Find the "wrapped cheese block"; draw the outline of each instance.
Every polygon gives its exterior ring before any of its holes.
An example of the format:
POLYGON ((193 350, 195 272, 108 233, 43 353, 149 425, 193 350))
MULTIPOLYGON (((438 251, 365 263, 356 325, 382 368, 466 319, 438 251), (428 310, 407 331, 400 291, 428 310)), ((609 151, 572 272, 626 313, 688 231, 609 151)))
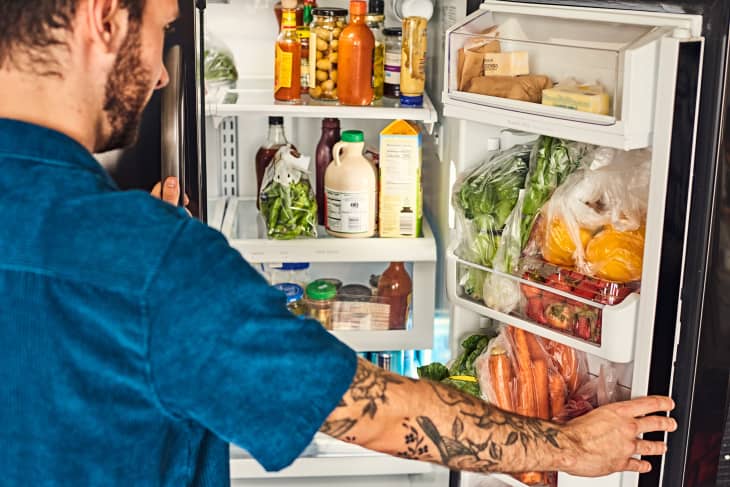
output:
POLYGON ((552 88, 544 89, 542 96, 542 104, 546 105, 571 109, 579 111, 597 114, 606 115, 610 115, 610 98, 604 87, 600 83, 588 84, 580 84, 573 79, 571 79, 560 83, 552 88))

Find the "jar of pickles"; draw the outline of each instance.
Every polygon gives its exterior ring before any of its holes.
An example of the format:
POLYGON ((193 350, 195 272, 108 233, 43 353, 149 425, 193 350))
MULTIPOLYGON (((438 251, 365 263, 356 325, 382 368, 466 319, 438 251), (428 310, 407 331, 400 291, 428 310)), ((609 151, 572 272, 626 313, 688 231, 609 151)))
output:
POLYGON ((309 56, 310 73, 309 82, 310 87, 309 94, 311 98, 321 100, 337 100, 338 51, 339 37, 346 24, 347 10, 340 8, 314 8, 313 13, 313 21, 311 25, 309 56))

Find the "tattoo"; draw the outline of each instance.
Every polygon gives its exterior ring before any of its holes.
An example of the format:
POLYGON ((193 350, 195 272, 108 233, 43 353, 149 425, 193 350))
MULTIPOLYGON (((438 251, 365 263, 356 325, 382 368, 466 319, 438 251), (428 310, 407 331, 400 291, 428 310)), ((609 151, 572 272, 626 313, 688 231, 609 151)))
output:
POLYGON ((443 387, 432 381, 425 381, 433 390, 439 400, 446 405, 451 406, 461 405, 474 406, 477 404, 476 400, 469 396, 451 387, 443 387))
POLYGON ((344 436, 347 432, 351 430, 357 422, 355 419, 349 418, 337 420, 328 420, 324 422, 320 429, 321 432, 336 438, 340 438, 344 436))
POLYGON ((404 438, 406 449, 403 451, 398 452, 398 456, 406 458, 424 458, 422 457, 430 452, 427 444, 425 444, 425 436, 416 428, 409 423, 410 419, 406 418, 402 425, 407 430, 404 438))
POLYGON ((383 404, 387 404, 387 400, 386 391, 389 384, 402 384, 403 382, 400 378, 387 374, 381 369, 375 367, 369 368, 359 366, 349 392, 354 402, 364 402, 365 404, 362 410, 362 416, 369 416, 372 420, 377 413, 378 407, 378 403, 383 404))

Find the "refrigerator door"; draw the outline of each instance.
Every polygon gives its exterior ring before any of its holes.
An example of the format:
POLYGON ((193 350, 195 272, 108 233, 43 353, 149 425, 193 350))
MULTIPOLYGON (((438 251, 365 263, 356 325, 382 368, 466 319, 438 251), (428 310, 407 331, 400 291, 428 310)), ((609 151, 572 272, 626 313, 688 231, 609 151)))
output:
MULTIPOLYGON (((203 147, 205 142, 205 125, 201 118, 204 96, 204 87, 202 82, 204 78, 202 53, 204 52, 203 32, 205 0, 180 0, 180 16, 169 39, 171 45, 165 54, 165 65, 170 77, 170 84, 162 91, 161 112, 162 123, 161 134, 161 174, 163 179, 169 176, 177 176, 180 180, 182 193, 187 195, 190 200, 188 207, 194 216, 205 222, 207 215, 205 188, 205 164, 203 147)), ((181 194, 181 205, 184 198, 181 194)))

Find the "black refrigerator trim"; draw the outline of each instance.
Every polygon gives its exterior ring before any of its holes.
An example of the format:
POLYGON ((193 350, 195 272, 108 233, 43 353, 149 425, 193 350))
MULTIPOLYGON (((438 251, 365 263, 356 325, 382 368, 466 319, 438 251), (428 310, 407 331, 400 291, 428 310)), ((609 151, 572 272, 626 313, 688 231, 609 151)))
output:
POLYGON ((198 218, 202 221, 207 223, 208 219, 207 210, 207 176, 206 143, 206 126, 205 119, 206 107, 205 100, 206 94, 205 81, 205 16, 206 0, 196 0, 196 6, 198 13, 198 58, 194 61, 198 68, 198 72, 196 82, 198 105, 198 132, 199 142, 198 146, 197 171, 199 202, 199 211, 198 218))

